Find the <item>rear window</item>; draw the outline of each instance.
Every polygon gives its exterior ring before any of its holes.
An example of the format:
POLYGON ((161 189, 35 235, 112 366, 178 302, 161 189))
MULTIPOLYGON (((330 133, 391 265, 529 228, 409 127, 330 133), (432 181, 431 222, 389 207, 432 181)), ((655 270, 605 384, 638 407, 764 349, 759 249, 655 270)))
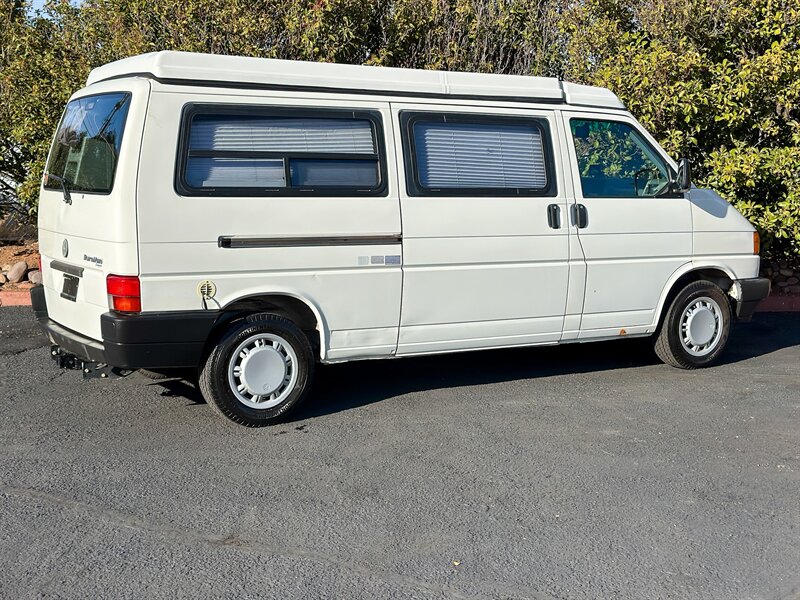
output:
POLYGON ((107 93, 79 98, 69 102, 55 136, 46 170, 44 187, 50 189, 61 189, 60 179, 65 180, 70 190, 89 193, 108 194, 112 189, 131 96, 129 93, 107 93))
POLYGON ((193 105, 184 114, 182 151, 176 188, 184 195, 255 196, 284 195, 373 195, 384 190, 379 116, 368 112, 235 106, 193 105))

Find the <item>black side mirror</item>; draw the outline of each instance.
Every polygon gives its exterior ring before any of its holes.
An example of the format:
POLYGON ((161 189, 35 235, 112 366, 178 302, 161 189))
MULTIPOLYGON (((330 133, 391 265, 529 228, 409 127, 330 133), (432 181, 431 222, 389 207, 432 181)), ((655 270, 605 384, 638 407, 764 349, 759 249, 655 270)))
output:
POLYGON ((678 171, 675 186, 677 192, 682 193, 688 192, 691 187, 691 165, 688 158, 684 157, 681 157, 678 163, 678 171))

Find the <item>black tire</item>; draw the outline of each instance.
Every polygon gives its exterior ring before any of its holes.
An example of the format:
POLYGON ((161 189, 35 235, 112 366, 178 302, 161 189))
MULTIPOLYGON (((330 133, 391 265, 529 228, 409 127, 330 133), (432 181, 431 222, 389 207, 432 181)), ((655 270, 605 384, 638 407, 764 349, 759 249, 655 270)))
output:
POLYGON ((309 340, 293 322, 281 316, 268 313, 258 313, 233 323, 210 352, 199 374, 199 387, 208 404, 221 415, 239 424, 250 427, 261 427, 279 422, 302 403, 310 390, 315 365, 314 356, 309 340), (257 396, 246 385, 245 374, 239 379, 234 374, 236 364, 240 363, 240 373, 246 373, 245 360, 241 359, 245 350, 253 351, 267 348, 271 357, 283 357, 283 377, 273 395, 257 396), (246 345, 243 350, 234 355, 243 344, 256 344, 262 342, 262 347, 246 345), (235 393, 232 382, 239 381, 239 391, 235 393), (252 404, 266 404, 266 408, 255 408, 252 404), (276 339, 258 339, 260 336, 276 339))
POLYGON ((723 290, 711 282, 700 280, 687 285, 673 298, 654 341, 654 349, 658 357, 666 364, 682 369, 695 369, 713 364, 723 352, 729 336, 731 324, 731 309, 729 300, 723 290), (706 346, 700 345, 693 346, 691 338, 683 334, 684 318, 700 302, 700 308, 717 306, 712 309, 705 309, 713 315, 716 323, 712 339, 706 346), (710 298, 713 302, 707 302, 710 298))

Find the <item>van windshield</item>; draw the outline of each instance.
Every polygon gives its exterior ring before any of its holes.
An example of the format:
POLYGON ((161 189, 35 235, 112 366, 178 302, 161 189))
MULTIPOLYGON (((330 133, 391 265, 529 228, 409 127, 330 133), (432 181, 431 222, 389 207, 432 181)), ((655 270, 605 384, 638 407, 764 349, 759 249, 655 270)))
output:
POLYGON ((78 98, 69 102, 54 139, 44 179, 44 188, 61 190, 62 180, 71 191, 106 194, 112 189, 122 138, 131 97, 130 93, 107 93, 78 98))

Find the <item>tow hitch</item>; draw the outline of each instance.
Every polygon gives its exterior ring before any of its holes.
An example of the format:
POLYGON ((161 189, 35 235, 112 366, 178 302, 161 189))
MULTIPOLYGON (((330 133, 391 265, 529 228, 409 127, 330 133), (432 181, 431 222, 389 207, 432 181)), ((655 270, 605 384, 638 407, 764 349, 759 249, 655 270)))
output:
POLYGON ((64 351, 63 349, 56 345, 51 345, 51 356, 60 369, 80 370, 84 379, 92 379, 96 378, 107 379, 113 379, 125 377, 134 371, 112 367, 104 363, 99 363, 92 361, 87 361, 64 351))

